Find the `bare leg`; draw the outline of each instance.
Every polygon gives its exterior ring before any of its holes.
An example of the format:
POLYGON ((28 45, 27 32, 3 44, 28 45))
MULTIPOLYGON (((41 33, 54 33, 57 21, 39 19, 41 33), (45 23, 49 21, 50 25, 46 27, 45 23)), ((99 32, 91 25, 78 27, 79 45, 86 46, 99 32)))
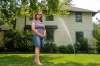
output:
POLYGON ((42 64, 40 61, 40 56, 39 58, 40 54, 40 48, 36 47, 35 48, 35 55, 34 62, 39 65, 43 65, 42 64))

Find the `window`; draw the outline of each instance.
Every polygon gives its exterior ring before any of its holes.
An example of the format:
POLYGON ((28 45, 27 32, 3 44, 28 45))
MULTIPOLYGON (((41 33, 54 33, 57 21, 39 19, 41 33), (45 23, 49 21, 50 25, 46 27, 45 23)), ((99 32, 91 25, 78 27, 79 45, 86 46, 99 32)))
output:
POLYGON ((84 36, 83 32, 76 32, 76 42, 81 43, 84 37, 84 36))
POLYGON ((46 16, 46 21, 54 21, 54 16, 52 15, 48 15, 50 16, 46 16))
POLYGON ((82 22, 82 13, 80 12, 75 12, 75 21, 78 22, 82 22))
POLYGON ((54 32, 56 28, 57 30, 57 26, 46 26, 46 33, 47 31, 46 40, 49 41, 54 41, 54 32))
POLYGON ((24 30, 25 31, 31 31, 31 25, 25 25, 24 30))
POLYGON ((50 41, 54 41, 54 30, 52 29, 47 29, 47 35, 46 39, 50 41))

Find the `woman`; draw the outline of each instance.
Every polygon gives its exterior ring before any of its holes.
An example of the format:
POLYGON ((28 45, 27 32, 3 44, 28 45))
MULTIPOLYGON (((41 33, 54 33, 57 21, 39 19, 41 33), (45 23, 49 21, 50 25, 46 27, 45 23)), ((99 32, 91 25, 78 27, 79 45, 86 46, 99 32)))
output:
POLYGON ((36 63, 38 65, 42 65, 42 63, 40 61, 40 56, 39 58, 40 54, 40 50, 42 46, 43 48, 43 42, 45 35, 46 37, 46 32, 45 27, 42 21, 43 21, 42 18, 42 14, 36 14, 34 20, 32 22, 32 33, 33 31, 32 43, 34 44, 35 48, 35 54, 34 63, 36 63))

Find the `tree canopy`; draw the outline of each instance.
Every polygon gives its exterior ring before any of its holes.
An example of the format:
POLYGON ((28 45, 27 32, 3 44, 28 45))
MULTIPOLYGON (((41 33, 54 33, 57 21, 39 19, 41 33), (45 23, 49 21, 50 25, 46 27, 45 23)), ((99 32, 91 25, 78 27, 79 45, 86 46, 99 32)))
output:
POLYGON ((14 19, 15 21, 16 16, 31 16, 37 12, 38 11, 43 11, 44 14, 52 15, 50 14, 56 15, 61 14, 65 12, 66 14, 67 10, 68 9, 64 9, 70 4, 68 3, 72 0, 43 0, 40 2, 37 1, 39 0, 0 0, 0 23, 11 23, 14 19))

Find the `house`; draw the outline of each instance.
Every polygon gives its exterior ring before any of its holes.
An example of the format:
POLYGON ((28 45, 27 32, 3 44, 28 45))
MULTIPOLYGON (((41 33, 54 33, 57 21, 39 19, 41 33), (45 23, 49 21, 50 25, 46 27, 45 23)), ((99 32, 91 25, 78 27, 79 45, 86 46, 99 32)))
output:
MULTIPOLYGON (((88 43, 91 47, 93 43, 92 44, 93 38, 92 33, 93 29, 92 16, 92 11, 80 8, 74 7, 70 7, 71 14, 70 15, 62 16, 54 16, 49 20, 47 16, 44 20, 46 21, 44 21, 45 25, 49 28, 47 29, 52 31, 49 31, 52 33, 54 34, 51 34, 55 37, 51 37, 57 45, 65 45, 75 43, 77 40, 79 43, 82 38, 86 38, 88 39, 88 43), (55 28, 56 26, 58 28, 55 28), (54 28, 52 28, 53 26, 54 28)), ((48 30, 48 32, 49 34, 49 32, 48 30)))
MULTIPOLYGON (((44 16, 44 21, 43 21, 46 27, 47 31, 47 35, 46 39, 49 41, 53 41, 55 44, 60 45, 65 45, 69 44, 74 43, 77 41, 80 41, 80 39, 85 38, 89 39, 88 40, 89 45, 92 46, 93 42, 92 44, 93 35, 92 37, 93 26, 92 19, 92 14, 93 12, 89 10, 76 7, 70 7, 69 12, 70 10, 71 14, 63 16, 52 16, 54 15, 48 16, 44 16)), ((16 20, 16 29, 20 30, 24 30, 25 26, 26 24, 26 26, 30 26, 32 21, 28 18, 30 17, 18 17, 16 20)))
MULTIPOLYGON (((91 11, 89 10, 76 7, 70 7, 69 9, 70 13, 69 15, 61 16, 52 16, 54 15, 48 16, 44 15, 43 21, 46 27, 47 31, 46 41, 50 41, 48 42, 52 41, 59 46, 60 45, 66 45, 70 44, 74 43, 73 44, 77 41, 81 43, 80 40, 83 38, 87 38, 88 40, 89 45, 92 46, 93 43, 92 42, 93 37, 92 34, 93 29, 92 16, 93 11, 91 11)), ((31 27, 32 20, 30 20, 30 18, 26 16, 19 16, 21 17, 17 17, 16 20, 15 26, 16 26, 15 28, 20 31, 21 31, 28 29, 32 29, 27 27, 31 27)))

